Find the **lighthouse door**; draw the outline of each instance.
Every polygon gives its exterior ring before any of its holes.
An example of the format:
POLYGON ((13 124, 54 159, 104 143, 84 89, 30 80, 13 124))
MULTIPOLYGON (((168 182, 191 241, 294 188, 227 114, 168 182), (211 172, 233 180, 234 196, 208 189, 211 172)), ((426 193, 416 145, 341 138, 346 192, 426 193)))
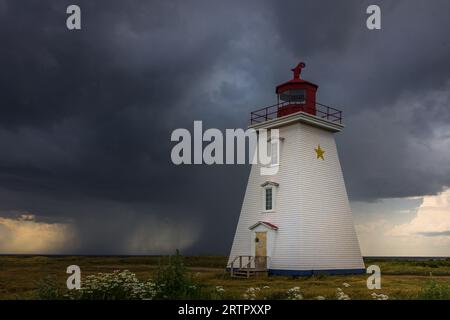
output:
POLYGON ((266 269, 267 267, 267 232, 255 232, 256 237, 255 238, 255 268, 258 269, 266 269))

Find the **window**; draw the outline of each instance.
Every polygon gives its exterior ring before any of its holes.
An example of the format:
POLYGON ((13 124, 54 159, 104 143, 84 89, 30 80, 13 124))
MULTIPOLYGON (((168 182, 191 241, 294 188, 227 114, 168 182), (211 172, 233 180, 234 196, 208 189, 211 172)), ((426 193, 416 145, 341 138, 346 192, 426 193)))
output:
POLYGON ((272 187, 268 187, 266 188, 265 189, 265 210, 268 211, 273 209, 273 191, 272 187))
POLYGON ((304 104, 306 99, 306 91, 303 89, 292 89, 284 92, 280 94, 280 98, 282 101, 295 103, 299 103, 304 104))
POLYGON ((260 190, 262 191, 261 196, 261 209, 263 213, 273 212, 276 210, 276 206, 277 190, 279 185, 277 182, 271 181, 267 181, 262 184, 261 185, 262 189, 260 190))

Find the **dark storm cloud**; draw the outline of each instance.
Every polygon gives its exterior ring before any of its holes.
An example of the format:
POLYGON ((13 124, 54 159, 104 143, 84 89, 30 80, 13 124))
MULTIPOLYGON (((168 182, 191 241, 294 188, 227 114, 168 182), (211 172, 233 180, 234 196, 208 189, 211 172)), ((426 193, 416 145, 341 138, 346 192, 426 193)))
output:
POLYGON ((331 1, 305 1, 300 4, 295 1, 288 1, 286 6, 273 6, 280 12, 275 20, 281 35, 283 43, 299 56, 306 55, 308 77, 320 84, 318 101, 344 109, 344 121, 348 128, 339 136, 340 150, 347 186, 352 200, 371 200, 387 197, 399 197, 434 194, 449 184, 449 142, 448 138, 450 118, 450 41, 447 35, 450 23, 445 13, 450 11, 450 4, 446 1, 435 1, 431 4, 424 1, 347 1, 339 6, 331 1), (365 10, 369 4, 379 4, 382 9, 382 31, 368 31, 365 27, 365 10))
POLYGON ((65 219, 75 226, 79 235, 78 253, 163 253, 177 246, 191 252, 224 253, 228 250, 237 220, 248 173, 247 166, 173 166, 170 161, 170 133, 177 127, 192 128, 192 120, 204 120, 204 127, 232 128, 246 126, 250 110, 274 103, 274 85, 291 77, 289 70, 300 58, 307 61, 304 77, 319 84, 319 101, 343 108, 347 127, 338 140, 349 193, 354 199, 373 200, 380 197, 414 196, 434 193, 449 182, 448 154, 439 143, 448 131, 450 48, 447 13, 450 8, 449 2, 408 1, 382 4, 383 30, 370 32, 365 27, 367 1, 351 1, 338 4, 334 1, 226 1, 79 1, 82 11, 82 31, 69 32, 65 26, 65 8, 72 2, 56 1, 0 1, 0 99, 1 103, 0 126, 0 209, 6 212, 18 210, 34 213, 46 221, 65 219))
MULTIPOLYGON (((218 121, 208 92, 200 84, 206 82, 218 60, 222 58, 239 27, 234 8, 206 2, 197 2, 202 10, 184 3, 158 2, 151 3, 135 2, 125 5, 115 2, 102 3, 82 2, 83 31, 69 33, 65 26, 65 3, 55 1, 42 4, 31 3, 27 6, 13 2, 2 2, 2 51, 3 71, 1 77, 2 96, 1 143, 3 151, 1 159, 2 209, 36 212, 38 216, 64 216, 73 220, 79 234, 79 252, 154 252, 168 247, 154 245, 163 233, 179 235, 183 241, 179 241, 172 235, 166 241, 174 247, 198 238, 212 218, 218 226, 229 225, 228 232, 232 230, 230 219, 235 220, 240 205, 234 199, 241 198, 247 168, 222 168, 176 167, 170 163, 170 133, 177 127, 190 127, 194 119, 210 119, 209 126, 225 126, 218 121), (149 235, 143 236, 148 248, 128 244, 143 224, 149 235), (221 12, 208 18, 207 12, 214 9, 221 12)), ((230 98, 230 87, 225 82, 215 93, 221 100, 230 98)), ((218 246, 223 250, 228 244, 211 242, 200 249, 212 252, 218 246)), ((223 240, 227 235, 214 229, 203 237, 219 236, 223 240)))

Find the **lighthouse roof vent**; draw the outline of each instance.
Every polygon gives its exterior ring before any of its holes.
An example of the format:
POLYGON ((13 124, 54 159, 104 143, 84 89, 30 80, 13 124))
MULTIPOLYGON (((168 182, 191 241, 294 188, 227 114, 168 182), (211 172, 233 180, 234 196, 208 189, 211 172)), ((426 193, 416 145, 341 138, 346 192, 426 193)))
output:
POLYGON ((302 69, 306 67, 306 64, 303 62, 301 62, 294 68, 290 70, 293 72, 293 78, 290 80, 281 84, 276 87, 276 93, 279 94, 285 91, 290 89, 303 88, 306 86, 311 86, 315 88, 317 91, 318 85, 315 84, 311 82, 305 80, 301 78, 301 75, 302 69))

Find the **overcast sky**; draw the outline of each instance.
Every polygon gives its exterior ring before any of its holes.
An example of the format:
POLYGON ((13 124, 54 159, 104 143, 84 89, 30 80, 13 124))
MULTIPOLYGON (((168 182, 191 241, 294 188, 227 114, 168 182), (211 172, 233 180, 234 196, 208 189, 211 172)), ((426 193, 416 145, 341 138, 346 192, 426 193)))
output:
POLYGON ((15 252, 151 254, 172 252, 176 247, 188 254, 227 254, 231 245, 249 172, 249 166, 174 166, 170 160, 172 130, 180 127, 192 130, 194 120, 203 120, 204 127, 224 128, 246 128, 251 110, 275 103, 274 86, 291 78, 290 69, 300 61, 306 61, 303 77, 319 85, 317 101, 343 110, 346 129, 336 138, 364 254, 418 254, 403 247, 388 251, 389 245, 373 247, 379 235, 377 224, 384 223, 387 237, 412 237, 424 241, 423 254, 439 240, 443 249, 429 255, 449 254, 450 216, 449 193, 440 194, 450 183, 450 1, 414 1, 126 1, 0 1, 0 252, 15 252), (66 27, 66 7, 74 2, 82 8, 82 31, 69 31, 66 27), (382 30, 371 31, 366 28, 366 9, 369 4, 379 4, 382 10, 382 30), (431 221, 425 201, 440 208, 439 225, 422 227, 431 221), (428 218, 420 220, 420 212, 428 218))

